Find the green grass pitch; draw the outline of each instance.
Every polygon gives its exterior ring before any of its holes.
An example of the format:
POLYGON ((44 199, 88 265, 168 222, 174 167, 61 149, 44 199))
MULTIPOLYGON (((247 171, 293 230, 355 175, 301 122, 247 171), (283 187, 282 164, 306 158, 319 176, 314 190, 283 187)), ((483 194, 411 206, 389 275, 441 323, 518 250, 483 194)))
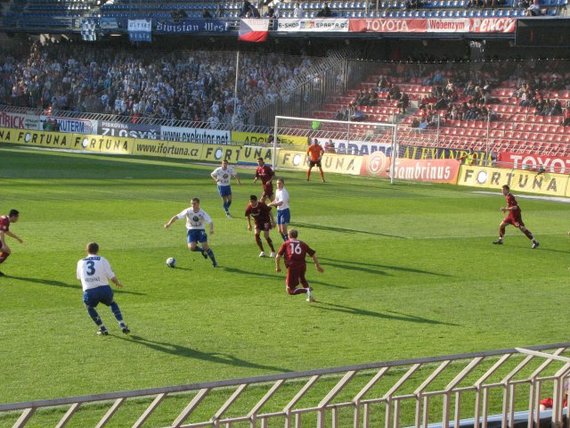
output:
MULTIPOLYGON (((214 167, 177 162, 20 149, 7 146, 0 148, 0 214, 17 207, 22 215, 11 230, 25 240, 23 245, 7 237, 14 254, 0 268, 7 276, 0 279, 0 361, 2 368, 0 396, 3 403, 183 384, 353 364, 568 341, 569 314, 565 311, 570 261, 570 204, 518 197, 526 224, 542 244, 536 251, 519 231, 509 227, 504 246, 493 246, 504 200, 498 191, 488 194, 448 185, 429 185, 332 175, 324 185, 317 180, 307 183, 303 172, 283 172, 291 198, 292 224, 316 251, 326 272, 319 274, 309 262, 308 275, 319 303, 309 305, 302 296, 288 296, 284 290, 284 276, 275 272, 272 260, 258 258, 258 250, 242 216, 249 194, 259 194, 260 186, 252 183, 253 169, 238 168, 243 185, 234 184, 233 219, 227 219, 209 174, 214 167), (107 307, 98 308, 112 335, 99 337, 81 302, 81 287, 75 277, 75 265, 88 241, 96 240, 125 286, 114 294, 133 333, 124 337, 107 307), (165 231, 163 223, 187 206, 193 195, 202 198, 202 207, 214 218, 215 234, 209 240, 221 266, 215 269, 198 254, 190 254, 186 248, 183 221, 165 231), (171 256, 177 259, 177 269, 167 269, 164 261, 171 256)), ((274 230, 274 243, 281 242, 274 230)))

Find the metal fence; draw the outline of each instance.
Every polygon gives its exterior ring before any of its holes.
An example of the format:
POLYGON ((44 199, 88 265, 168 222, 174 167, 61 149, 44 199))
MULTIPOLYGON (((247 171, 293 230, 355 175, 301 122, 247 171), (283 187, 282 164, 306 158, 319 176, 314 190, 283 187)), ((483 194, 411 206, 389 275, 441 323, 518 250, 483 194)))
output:
POLYGON ((316 427, 320 428, 373 427, 424 427, 495 426, 508 427, 521 426, 536 427, 546 424, 557 427, 569 426, 564 409, 570 375, 569 342, 548 345, 379 363, 198 384, 0 405, 0 423, 13 420, 13 427, 36 426, 93 426, 102 427, 111 423, 115 426, 224 427, 316 427), (548 411, 540 411, 540 401, 542 396, 552 396, 554 406, 548 411))

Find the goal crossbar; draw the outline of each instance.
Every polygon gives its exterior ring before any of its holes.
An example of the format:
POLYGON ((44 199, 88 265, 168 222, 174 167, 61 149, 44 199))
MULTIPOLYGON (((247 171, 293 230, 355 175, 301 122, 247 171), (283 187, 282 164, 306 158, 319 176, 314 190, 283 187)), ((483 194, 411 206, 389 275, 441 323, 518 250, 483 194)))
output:
POLYGON ((277 115, 275 118, 273 132, 272 162, 275 168, 276 162, 278 139, 278 135, 283 133, 281 131, 288 128, 281 125, 284 121, 293 122, 303 122, 312 124, 319 123, 318 129, 306 129, 307 136, 310 137, 319 132, 325 132, 320 129, 321 124, 333 124, 345 126, 346 131, 342 131, 336 130, 336 132, 346 132, 346 137, 347 141, 360 141, 364 142, 370 140, 369 131, 373 129, 380 129, 391 134, 390 139, 392 155, 390 157, 390 183, 394 184, 394 175, 391 171, 395 171, 396 161, 398 154, 397 131, 398 125, 391 123, 360 121, 340 120, 287 116, 281 116, 277 115), (353 133, 349 132, 352 128, 356 131, 353 133))

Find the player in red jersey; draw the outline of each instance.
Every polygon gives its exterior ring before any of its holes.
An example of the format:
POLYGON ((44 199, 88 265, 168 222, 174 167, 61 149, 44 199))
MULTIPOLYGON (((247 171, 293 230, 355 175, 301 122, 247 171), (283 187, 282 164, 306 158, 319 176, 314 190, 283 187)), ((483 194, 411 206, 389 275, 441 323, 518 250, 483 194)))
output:
POLYGON ((310 181, 310 177, 312 169, 316 165, 319 169, 322 182, 325 182, 324 174, 321 163, 322 158, 324 154, 324 150, 319 144, 316 138, 313 140, 313 144, 310 145, 307 150, 307 155, 309 158, 309 168, 307 171, 307 181, 310 181))
POLYGON ((258 179, 261 179, 263 192, 260 197, 261 202, 265 202, 266 199, 273 200, 273 186, 272 181, 275 174, 272 168, 264 163, 264 159, 260 156, 257 160, 258 166, 255 173, 254 182, 257 182, 258 179))
POLYGON ((269 232, 275 225, 275 222, 270 208, 264 203, 259 201, 255 195, 250 195, 250 202, 246 208, 245 215, 247 217, 248 227, 248 231, 252 231, 251 219, 253 216, 255 228, 255 240, 261 252, 258 257, 265 257, 266 255, 264 251, 263 244, 260 237, 261 231, 263 231, 265 239, 271 250, 270 257, 275 257, 275 250, 269 232))
POLYGON ((318 259, 314 250, 309 247, 306 243, 297 239, 298 233, 296 229, 291 229, 288 234, 289 239, 283 243, 277 253, 275 260, 276 272, 281 272, 280 262, 281 258, 285 256, 285 264, 287 268, 286 285, 286 289, 289 295, 293 295, 307 293, 307 302, 314 302, 315 300, 310 286, 305 277, 306 267, 305 256, 308 254, 313 260, 317 271, 322 272, 324 271, 320 265, 318 259), (297 287, 300 282, 303 287, 298 289, 297 287))
MULTIPOLYGON (((0 264, 4 262, 8 258, 11 253, 11 251, 5 240, 5 236, 9 236, 15 239, 21 243, 23 243, 23 240, 19 238, 16 234, 12 233, 9 229, 11 223, 16 223, 19 218, 19 211, 12 209, 8 215, 0 216, 0 264)), ((0 277, 5 275, 0 271, 0 277)))
POLYGON ((526 228, 522 219, 521 210, 514 196, 510 192, 510 188, 507 184, 502 187, 502 192, 506 199, 507 206, 500 208, 502 212, 507 214, 499 226, 499 238, 492 243, 499 245, 502 245, 506 226, 510 224, 517 228, 529 238, 532 242, 531 248, 535 249, 539 246, 539 242, 534 237, 532 233, 526 228))

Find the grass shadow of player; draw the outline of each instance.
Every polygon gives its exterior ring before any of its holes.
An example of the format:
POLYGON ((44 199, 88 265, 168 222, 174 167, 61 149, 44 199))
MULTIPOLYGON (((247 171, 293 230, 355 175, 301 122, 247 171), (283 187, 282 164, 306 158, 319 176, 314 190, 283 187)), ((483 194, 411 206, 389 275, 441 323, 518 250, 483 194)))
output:
MULTIPOLYGON (((286 269, 282 267, 282 272, 273 274, 261 273, 249 271, 242 270, 237 268, 225 267, 221 267, 221 269, 230 273, 244 274, 256 276, 264 278, 268 278, 274 280, 284 280, 284 276, 286 273, 286 269)), ((310 279, 310 284, 315 284, 322 285, 334 288, 346 289, 348 287, 340 286, 335 284, 331 284, 317 279, 310 279)))
POLYGON ((318 304, 313 307, 323 310, 333 311, 353 315, 357 315, 373 317, 397 321, 411 322, 425 324, 431 324, 453 326, 459 326, 459 324, 445 322, 393 311, 377 312, 364 309, 330 303, 318 300, 318 304))
MULTIPOLYGON (((82 288, 80 284, 70 284, 60 281, 49 279, 38 278, 26 277, 13 276, 9 275, 5 275, 4 277, 12 280, 34 283, 50 286, 68 288, 76 289, 81 291, 82 288)), ((125 294, 141 295, 145 295, 145 293, 131 291, 120 289, 113 289, 114 293, 125 294)))
POLYGON ((325 265, 329 265, 345 269, 376 273, 383 275, 390 275, 383 270, 373 269, 370 267, 387 269, 397 271, 407 272, 428 275, 447 277, 450 277, 451 275, 423 270, 414 268, 399 266, 367 263, 356 261, 339 260, 325 257, 318 257, 322 261, 327 261, 322 264, 325 265))
POLYGON ((63 287, 66 288, 81 289, 81 284, 69 284, 64 282, 51 279, 36 278, 30 277, 24 277, 9 275, 4 275, 4 278, 18 281, 34 283, 51 286, 63 287))
POLYGON ((274 274, 263 273, 243 270, 238 268, 223 266, 220 269, 227 272, 234 274, 246 275, 250 275, 264 278, 275 279, 279 279, 280 275, 276 273, 274 274))
POLYGON ((290 226, 294 227, 301 227, 309 229, 323 230, 341 233, 352 234, 357 233, 369 235, 388 237, 392 238, 407 239, 407 237, 403 236, 390 234, 357 229, 337 227, 338 226, 327 226, 315 224, 307 223, 302 223, 296 222, 290 226))
POLYGON ((177 344, 152 340, 136 335, 132 335, 126 336, 113 336, 119 339, 145 346, 156 351, 178 356, 206 361, 214 363, 230 365, 238 367, 242 367, 265 370, 276 372, 289 372, 290 370, 282 367, 272 366, 254 363, 238 358, 230 354, 217 352, 203 352, 184 345, 177 344))
MULTIPOLYGON (((340 263, 338 260, 327 258, 319 257, 320 262, 325 270, 327 266, 331 266, 345 270, 349 270, 363 272, 371 273, 377 275, 389 275, 388 273, 380 269, 374 269, 370 267, 358 266, 354 266, 343 260, 344 263, 340 263)), ((371 265, 370 266, 379 267, 381 266, 371 265)))

